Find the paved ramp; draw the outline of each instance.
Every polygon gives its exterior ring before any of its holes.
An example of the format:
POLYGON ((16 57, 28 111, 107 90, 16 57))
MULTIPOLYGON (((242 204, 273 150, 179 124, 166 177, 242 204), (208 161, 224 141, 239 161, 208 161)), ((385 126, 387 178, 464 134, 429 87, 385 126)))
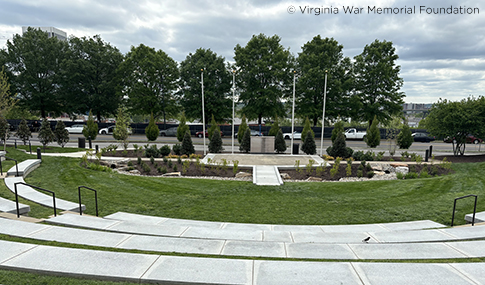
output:
POLYGON ((275 186, 284 185, 277 167, 275 166, 257 165, 253 167, 253 183, 257 185, 264 185, 275 186))

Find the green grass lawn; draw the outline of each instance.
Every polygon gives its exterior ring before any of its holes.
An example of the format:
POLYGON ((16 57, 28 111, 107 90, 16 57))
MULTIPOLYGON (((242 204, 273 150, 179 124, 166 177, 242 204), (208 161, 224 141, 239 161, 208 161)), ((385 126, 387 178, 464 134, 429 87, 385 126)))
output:
MULTIPOLYGON (((77 186, 84 185, 98 190, 99 210, 101 217, 118 211, 176 218, 247 223, 298 224, 351 224, 407 221, 427 219, 450 225, 454 198, 469 194, 483 195, 485 176, 485 163, 467 164, 453 164, 455 174, 427 179, 338 183, 286 183, 282 186, 256 186, 249 182, 178 178, 140 177, 95 171, 81 168, 77 159, 54 157, 44 157, 42 165, 26 178, 26 182, 56 192, 56 197, 78 202, 77 186)), ((458 202, 455 224, 464 224, 464 214, 473 212, 473 199, 465 199, 458 202)), ((95 214, 94 193, 83 190, 83 202, 87 207, 87 214, 95 214)), ((33 206, 30 216, 45 217, 52 214, 52 210, 39 206, 33 206)), ((2 185, 0 189, 0 196, 12 198, 12 194, 2 185)), ((23 158, 29 156, 13 150, 11 156, 19 156, 23 158)), ((485 211, 485 206, 479 200, 477 211, 485 211)), ((23 200, 22 203, 34 204, 23 200)))

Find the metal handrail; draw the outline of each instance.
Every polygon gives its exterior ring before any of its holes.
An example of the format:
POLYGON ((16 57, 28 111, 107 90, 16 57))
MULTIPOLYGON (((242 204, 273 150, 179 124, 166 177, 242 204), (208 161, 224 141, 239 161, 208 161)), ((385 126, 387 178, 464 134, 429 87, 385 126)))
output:
POLYGON ((15 192, 16 206, 17 214, 17 218, 21 217, 20 216, 19 205, 18 198, 17 185, 20 184, 34 188, 38 190, 45 191, 51 193, 53 197, 53 202, 54 216, 57 216, 56 211, 55 193, 52 191, 38 187, 39 186, 36 186, 22 182, 16 182, 14 185, 15 192))
MULTIPOLYGON (((4 156, 6 160, 7 159, 15 161, 16 167, 16 176, 19 176, 18 165, 18 161, 14 159, 10 158, 6 156, 4 156)), ((0 158, 0 173, 3 177, 3 168, 2 163, 0 158)))
POLYGON ((95 195, 96 214, 97 217, 98 215, 98 203, 97 194, 97 190, 84 186, 80 186, 78 187, 79 203, 79 211, 80 215, 82 215, 82 211, 81 194, 81 188, 84 188, 89 190, 94 191, 95 195))
POLYGON ((474 223, 476 211, 477 199, 477 195, 471 194, 469 195, 468 195, 460 197, 454 199, 454 204, 452 216, 451 226, 453 226, 454 220, 455 211, 456 205, 457 200, 466 198, 471 197, 475 197, 474 209, 473 214, 472 222, 472 226, 474 226, 474 223))

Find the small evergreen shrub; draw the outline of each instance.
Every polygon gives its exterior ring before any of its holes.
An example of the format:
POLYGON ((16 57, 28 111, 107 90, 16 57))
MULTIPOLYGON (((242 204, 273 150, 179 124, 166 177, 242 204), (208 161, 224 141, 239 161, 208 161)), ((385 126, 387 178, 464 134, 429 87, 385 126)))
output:
POLYGON ((160 156, 159 151, 155 144, 145 149, 145 156, 148 158, 152 157, 157 158, 160 156))
POLYGON ((211 137, 208 148, 210 153, 221 153, 224 149, 222 145, 222 140, 220 132, 217 128, 216 131, 213 131, 212 137, 211 137))
POLYGON ((180 144, 175 144, 174 146, 173 144, 172 151, 173 151, 175 155, 181 155, 182 147, 180 144))
POLYGON ((159 150, 160 155, 163 157, 164 157, 170 154, 171 152, 170 146, 166 145, 162 146, 159 150))
POLYGON ((240 145, 240 151, 242 152, 249 153, 250 151, 251 146, 250 137, 250 130, 248 129, 247 128, 244 134, 243 138, 240 145))
MULTIPOLYGON (((16 135, 26 146, 26 143, 32 136, 31 132, 24 118, 20 123, 18 129, 16 133, 16 135)), ((69 137, 69 134, 68 135, 69 137)))
POLYGON ((397 138, 396 142, 400 149, 407 149, 411 146, 414 141, 410 128, 407 123, 405 123, 401 131, 397 136, 397 138))
POLYGON ((308 155, 312 155, 316 154, 316 146, 314 138, 314 136, 311 130, 309 130, 306 134, 305 139, 302 145, 302 151, 308 155))
POLYGON ((365 141, 367 145, 371 148, 373 148, 377 147, 380 143, 380 132, 377 126, 378 124, 378 122, 376 116, 375 116, 373 121, 372 122, 371 126, 367 129, 367 132, 365 137, 365 141))
POLYGON ((277 153, 283 153, 285 152, 287 148, 286 143, 284 139, 283 134, 281 129, 279 129, 277 135, 276 133, 275 142, 275 149, 277 153))
POLYGON ((369 179, 374 177, 375 174, 374 171, 368 171, 367 174, 367 176, 369 179))
POLYGON ((148 126, 145 129, 145 133, 148 140, 149 141, 155 141, 158 137, 160 132, 158 127, 155 123, 155 122, 153 114, 152 112, 151 114, 148 126))
MULTIPOLYGON (((183 155, 187 155, 187 156, 195 153, 195 149, 189 132, 186 132, 183 138, 182 143, 181 154, 183 155)), ((222 144, 222 141, 221 142, 222 144)))

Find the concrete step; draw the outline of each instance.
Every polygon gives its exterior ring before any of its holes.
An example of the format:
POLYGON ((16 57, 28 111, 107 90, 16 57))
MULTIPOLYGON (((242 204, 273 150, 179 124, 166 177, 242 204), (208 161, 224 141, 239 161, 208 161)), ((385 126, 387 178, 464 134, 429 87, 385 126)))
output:
POLYGON ((283 185, 283 182, 280 175, 278 168, 275 166, 258 165, 253 167, 253 183, 257 185, 278 186, 283 185))

